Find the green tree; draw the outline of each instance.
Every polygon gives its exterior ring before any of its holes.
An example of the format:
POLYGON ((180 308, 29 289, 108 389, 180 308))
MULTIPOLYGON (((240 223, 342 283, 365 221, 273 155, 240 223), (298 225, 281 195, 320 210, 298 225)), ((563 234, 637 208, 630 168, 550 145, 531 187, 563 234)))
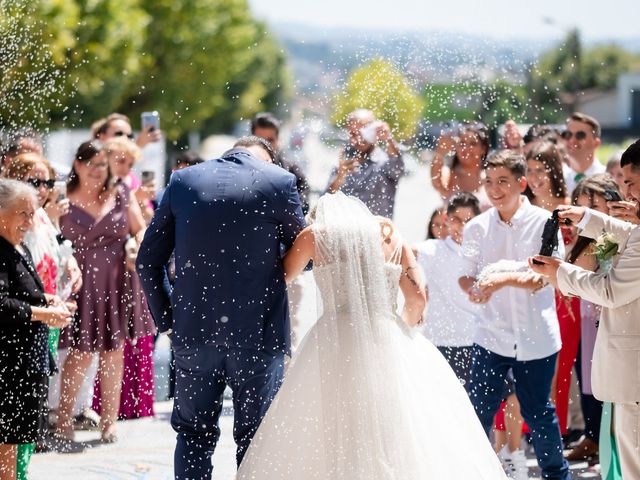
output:
POLYGON ((126 104, 134 114, 149 109, 161 111, 163 130, 174 140, 192 129, 200 129, 202 121, 209 120, 209 126, 219 131, 227 129, 244 114, 253 113, 253 109, 261 109, 261 102, 278 87, 267 83, 274 79, 259 69, 276 69, 278 61, 273 49, 259 43, 264 40, 273 46, 273 40, 267 41, 264 26, 254 21, 245 0, 183 0, 178 6, 176 0, 142 0, 145 9, 152 19, 144 49, 144 66, 137 82, 132 83, 126 104), (216 125, 211 119, 219 119, 216 125))
POLYGON ((556 122, 563 119, 565 107, 561 99, 568 103, 568 108, 572 110, 577 94, 586 89, 613 89, 620 74, 640 66, 639 57, 614 44, 597 46, 589 49, 584 49, 578 30, 571 30, 562 44, 542 54, 538 60, 531 68, 528 81, 536 114, 536 121, 556 122))
POLYGON ((520 85, 514 85, 502 80, 498 80, 490 84, 482 86, 482 109, 478 116, 482 122, 490 128, 496 128, 507 120, 512 119, 519 123, 525 122, 529 120, 529 115, 527 105, 528 100, 526 88, 520 85))
POLYGON ((513 119, 520 123, 528 120, 527 94, 524 86, 511 84, 503 80, 498 80, 491 83, 468 82, 456 84, 432 84, 426 86, 424 94, 428 108, 425 113, 425 119, 434 123, 453 121, 481 121, 489 127, 494 128, 503 123, 508 119, 513 119))
POLYGON ((0 0, 2 15, 0 19, 0 72, 1 84, 0 113, 3 124, 13 127, 29 124, 39 126, 62 122, 70 127, 86 119, 96 119, 122 103, 128 76, 137 74, 140 67, 138 52, 143 43, 148 16, 138 5, 138 0, 96 0, 91 2, 68 0, 0 0))
POLYGON ((281 114, 285 114, 284 109, 291 92, 291 82, 290 73, 286 66, 286 57, 279 44, 268 32, 265 25, 258 22, 251 48, 252 59, 246 66, 243 73, 237 75, 229 80, 223 93, 225 102, 213 112, 204 125, 204 129, 208 131, 231 131, 238 119, 248 118, 261 111, 270 111, 281 114))
POLYGON ((275 109, 285 101, 289 83, 284 54, 264 26, 252 19, 247 0, 0 0, 0 124, 13 128, 25 125, 41 126, 46 125, 89 126, 91 122, 113 111, 127 113, 133 118, 146 109, 161 111, 163 129, 171 139, 176 139, 209 120, 209 126, 216 130, 230 129, 239 118, 263 109, 275 109))
POLYGON ((387 122, 395 136, 401 140, 406 139, 413 135, 423 112, 425 104, 424 99, 416 93, 402 73, 390 62, 384 59, 375 59, 353 71, 342 89, 335 98, 332 119, 338 126, 343 124, 348 114, 358 108, 366 108, 372 110, 378 118, 387 122))

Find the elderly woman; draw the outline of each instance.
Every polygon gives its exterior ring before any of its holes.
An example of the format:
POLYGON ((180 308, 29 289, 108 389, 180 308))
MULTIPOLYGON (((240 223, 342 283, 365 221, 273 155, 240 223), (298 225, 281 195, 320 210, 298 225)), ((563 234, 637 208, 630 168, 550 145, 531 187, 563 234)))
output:
MULTIPOLYGON (((58 223, 59 217, 68 210, 68 200, 59 198, 54 189, 55 174, 44 157, 37 153, 22 153, 11 159, 5 167, 3 173, 5 177, 25 182, 36 189, 39 207, 34 216, 33 226, 23 240, 30 252, 38 275, 43 284, 45 293, 58 296, 65 300, 81 287, 81 273, 69 246, 64 243, 58 228, 54 224, 58 223)), ((35 444, 22 444, 18 449, 18 469, 17 476, 19 480, 27 478, 26 471, 31 456, 35 448, 35 444)), ((57 359, 58 342, 60 330, 52 327, 49 331, 49 345, 52 355, 57 359)), ((57 407, 57 401, 52 407, 57 407)))
POLYGON ((49 327, 60 328, 69 324, 71 313, 57 296, 46 294, 28 249, 23 243, 25 235, 33 226, 33 218, 38 206, 37 192, 23 182, 7 179, 0 179, 0 399, 0 477, 10 479, 16 477, 16 453, 18 444, 33 443, 39 436, 39 421, 46 406, 48 377, 55 368, 48 347, 49 327))

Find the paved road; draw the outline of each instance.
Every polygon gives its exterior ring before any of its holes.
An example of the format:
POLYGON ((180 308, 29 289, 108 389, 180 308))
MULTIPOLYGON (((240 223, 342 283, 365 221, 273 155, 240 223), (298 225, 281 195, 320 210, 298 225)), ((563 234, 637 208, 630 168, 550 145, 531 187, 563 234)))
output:
MULTIPOLYGON (((110 445, 103 445, 96 441, 99 436, 98 432, 80 432, 77 437, 78 441, 86 442, 87 448, 83 454, 41 454, 34 457, 30 471, 30 480, 49 480, 63 478, 70 480, 114 479, 163 480, 172 479, 173 451, 175 444, 175 436, 168 422, 171 408, 171 402, 158 402, 156 406, 156 417, 119 423, 120 442, 110 445)), ((427 182, 428 170, 412 161, 409 166, 410 174, 403 179, 398 193, 394 223, 407 240, 412 242, 424 239, 427 218, 438 202, 437 195, 427 182)), ((229 406, 221 419, 222 437, 214 457, 214 479, 232 480, 235 472, 234 447, 232 439, 232 413, 229 406)), ((329 170, 338 157, 336 151, 327 148, 312 136, 307 139, 307 155, 312 186, 319 191, 324 187, 329 170)), ((304 288, 300 336, 310 327, 315 319, 315 296, 311 273, 303 278, 304 288)), ((157 392, 159 398, 163 398, 166 388, 164 377, 168 356, 168 342, 162 341, 156 354, 157 392)), ((575 465, 576 478, 600 478, 596 472, 584 472, 585 465, 575 465)), ((534 460, 530 459, 531 473, 536 472, 534 460)), ((464 461, 464 452, 460 452, 460 461, 464 461)))

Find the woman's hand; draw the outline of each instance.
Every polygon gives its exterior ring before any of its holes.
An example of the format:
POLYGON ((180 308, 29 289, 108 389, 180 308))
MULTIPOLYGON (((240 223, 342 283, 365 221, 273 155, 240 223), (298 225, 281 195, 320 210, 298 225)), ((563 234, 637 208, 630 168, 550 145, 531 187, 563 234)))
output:
POLYGON ((436 146, 435 152, 437 157, 443 157, 449 154, 454 151, 457 144, 458 143, 456 139, 450 135, 444 134, 439 137, 437 141, 436 146))
POLYGON ((32 321, 38 321, 46 325, 51 328, 63 328, 69 325, 71 322, 73 315, 67 308, 65 304, 57 297, 61 304, 52 304, 47 307, 32 307, 32 321))
POLYGON ((134 192, 137 201, 141 206, 144 205, 146 206, 147 203, 156 199, 156 186, 155 181, 151 181, 142 185, 137 189, 134 192))
POLYGON ((66 265, 65 272, 71 284, 71 289, 74 294, 78 292, 82 286, 82 273, 75 257, 71 256, 67 261, 66 265))
MULTIPOLYGON (((58 201, 56 197, 55 199, 51 199, 45 204, 44 209, 52 223, 57 226, 60 218, 68 213, 70 206, 70 202, 68 198, 63 198, 58 201)), ((55 192, 57 196, 57 192, 53 191, 55 192)))
POLYGON ((147 144, 157 142, 162 139, 162 131, 157 129, 156 130, 154 126, 150 125, 148 127, 140 132, 136 139, 136 143, 140 148, 144 148, 147 144))
POLYGON ((132 272, 135 272, 135 264, 137 256, 139 249, 139 243, 135 237, 130 237, 125 244, 126 268, 132 272))

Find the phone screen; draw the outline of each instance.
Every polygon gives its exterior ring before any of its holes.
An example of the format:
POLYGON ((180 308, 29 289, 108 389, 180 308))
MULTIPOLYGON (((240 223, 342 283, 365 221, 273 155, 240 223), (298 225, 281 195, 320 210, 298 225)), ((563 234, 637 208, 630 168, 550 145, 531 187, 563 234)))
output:
POLYGON ((146 184, 150 183, 155 180, 155 172, 153 171, 143 171, 141 175, 141 183, 146 184))
POLYGON ((141 115, 141 129, 146 130, 150 125, 153 130, 160 130, 160 121, 159 112, 154 111, 152 112, 143 112, 141 115))

